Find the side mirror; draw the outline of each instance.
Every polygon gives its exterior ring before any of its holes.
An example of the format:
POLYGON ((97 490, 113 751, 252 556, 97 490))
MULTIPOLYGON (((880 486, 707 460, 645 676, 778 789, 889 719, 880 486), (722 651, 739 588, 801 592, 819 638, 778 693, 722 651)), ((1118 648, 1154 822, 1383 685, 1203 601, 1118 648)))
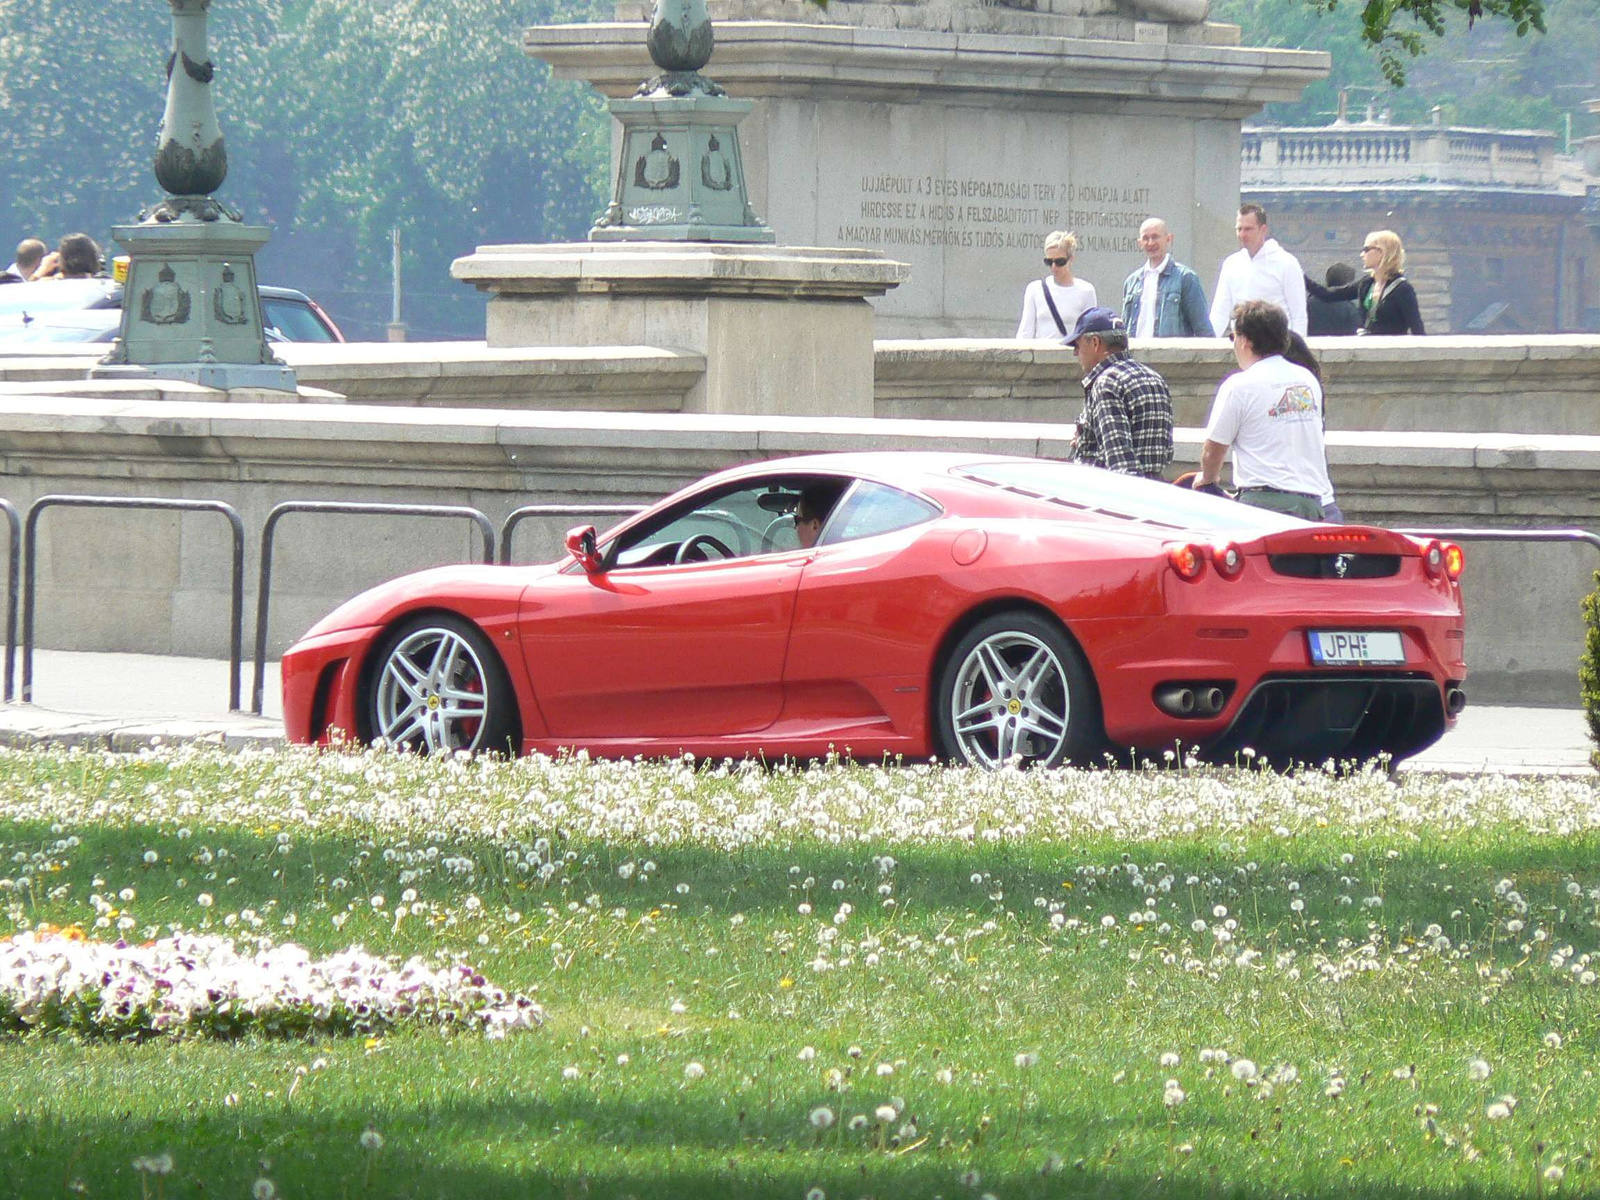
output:
POLYGON ((565 537, 565 546, 587 573, 592 574, 599 570, 601 562, 596 543, 596 528, 592 525, 584 525, 569 530, 565 537))

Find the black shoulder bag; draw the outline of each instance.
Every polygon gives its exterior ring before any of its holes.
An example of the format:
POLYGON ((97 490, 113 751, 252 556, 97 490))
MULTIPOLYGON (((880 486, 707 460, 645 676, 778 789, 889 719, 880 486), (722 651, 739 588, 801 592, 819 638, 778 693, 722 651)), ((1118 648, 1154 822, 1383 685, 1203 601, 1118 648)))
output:
POLYGON ((1051 280, 1047 277, 1041 281, 1042 292, 1047 305, 1060 334, 1064 337, 1068 335, 1068 331, 1061 317, 1051 294, 1049 284, 1051 280))

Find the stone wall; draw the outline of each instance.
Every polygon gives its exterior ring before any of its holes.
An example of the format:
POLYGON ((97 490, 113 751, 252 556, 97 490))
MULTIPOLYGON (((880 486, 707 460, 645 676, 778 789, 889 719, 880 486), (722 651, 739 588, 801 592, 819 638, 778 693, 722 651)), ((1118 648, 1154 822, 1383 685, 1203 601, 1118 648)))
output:
MULTIPOLYGON (((683 414, 520 412, 341 405, 221 404, 198 399, 205 391, 169 384, 162 400, 0 394, 0 493, 22 508, 44 493, 73 492, 222 499, 241 509, 250 535, 248 596, 253 596, 256 540, 271 505, 289 499, 456 503, 483 508, 497 523, 511 509, 530 502, 641 504, 715 469, 747 460, 826 450, 931 448, 1061 456, 1072 433, 1069 426, 1023 422, 707 417, 683 414)), ((41 646, 214 655, 225 653, 229 545, 225 522, 215 516, 56 510, 41 519, 39 626, 41 646)), ((1333 477, 1351 518, 1402 526, 1600 525, 1600 437, 1351 432, 1329 437, 1333 477)), ((1574 703, 1582 628, 1578 606, 1596 562, 1588 547, 1468 545, 1468 692, 1479 700, 1574 703)), ((327 610, 363 587, 413 568, 478 557, 476 537, 465 522, 396 518, 292 516, 280 526, 273 605, 273 653, 327 610)), ((516 546, 519 562, 556 557, 566 518, 522 528, 516 546)), ((1198 460, 1198 430, 1179 431, 1180 463, 1198 460)))
MULTIPOLYGON (((1585 434, 1600 428, 1600 336, 1573 334, 1516 337, 1338 338, 1314 340, 1327 378, 1330 429, 1585 434)), ((544 410, 680 412, 705 370, 705 356, 674 348, 640 346, 487 350, 482 343, 355 343, 339 346, 286 345, 279 347, 305 385, 346 395, 351 403, 544 410)), ((1075 419, 1081 407, 1080 373, 1070 350, 1043 341, 953 339, 876 342, 875 416, 988 421, 1059 421, 1075 419)), ((1218 381, 1234 368, 1231 352, 1220 339, 1135 342, 1134 355, 1162 372, 1172 386, 1178 425, 1203 426, 1218 381)), ((0 393, 9 385, 73 387, 95 351, 46 356, 0 355, 0 393)))

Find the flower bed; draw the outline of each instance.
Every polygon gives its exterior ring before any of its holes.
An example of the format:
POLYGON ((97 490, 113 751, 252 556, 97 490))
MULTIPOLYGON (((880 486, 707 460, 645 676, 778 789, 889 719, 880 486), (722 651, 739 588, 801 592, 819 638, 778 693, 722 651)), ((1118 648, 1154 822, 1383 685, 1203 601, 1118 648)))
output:
POLYGON ((172 936, 141 945, 90 940, 73 928, 22 933, 0 943, 0 1031, 71 1031, 85 1036, 124 1039, 195 1036, 231 1038, 254 1032, 270 1036, 369 1033, 408 1023, 469 1028, 497 1037, 539 1025, 543 1012, 530 998, 497 988, 463 962, 435 968, 416 956, 401 962, 370 955, 359 947, 318 959, 293 942, 272 946, 252 956, 241 952, 231 939, 213 936, 172 936))

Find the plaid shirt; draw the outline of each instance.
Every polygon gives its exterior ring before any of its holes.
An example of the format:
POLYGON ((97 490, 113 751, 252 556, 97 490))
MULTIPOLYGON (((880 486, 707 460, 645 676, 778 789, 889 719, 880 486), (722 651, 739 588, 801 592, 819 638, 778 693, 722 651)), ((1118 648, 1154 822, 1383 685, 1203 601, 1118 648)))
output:
POLYGON ((1084 377, 1085 405, 1077 427, 1077 460, 1121 473, 1145 476, 1159 476, 1173 457, 1173 417, 1169 387, 1157 372, 1122 353, 1115 353, 1100 362, 1084 377))

